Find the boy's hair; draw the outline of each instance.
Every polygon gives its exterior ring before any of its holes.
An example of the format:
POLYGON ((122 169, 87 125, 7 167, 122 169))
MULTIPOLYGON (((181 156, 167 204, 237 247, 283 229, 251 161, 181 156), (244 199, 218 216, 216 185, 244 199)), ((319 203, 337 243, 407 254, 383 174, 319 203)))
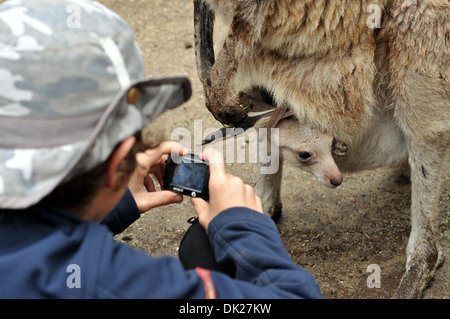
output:
MULTIPOLYGON (((108 169, 111 157, 111 155, 106 161, 98 165, 89 171, 80 175, 65 183, 59 186, 51 193, 46 197, 45 202, 54 206, 61 208, 69 208, 76 211, 81 211, 89 205, 99 190, 106 182, 108 169)), ((119 176, 118 185, 123 185, 127 183, 136 166, 136 154, 143 151, 149 147, 143 143, 141 132, 135 134, 136 142, 131 150, 119 165, 118 170, 119 176)))

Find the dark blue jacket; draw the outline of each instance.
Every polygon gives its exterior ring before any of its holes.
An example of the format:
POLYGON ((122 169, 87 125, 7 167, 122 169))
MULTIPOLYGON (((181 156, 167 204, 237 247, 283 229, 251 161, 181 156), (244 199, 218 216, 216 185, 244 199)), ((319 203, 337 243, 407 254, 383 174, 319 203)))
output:
POLYGON ((139 212, 130 192, 126 192, 122 200, 101 224, 84 221, 73 215, 55 208, 41 204, 26 212, 0 212, 0 298, 206 298, 321 298, 320 290, 309 273, 293 263, 284 248, 275 225, 271 219, 257 212, 244 208, 233 208, 223 212, 210 223, 208 234, 219 261, 234 260, 237 269, 236 280, 221 273, 200 269, 186 271, 177 258, 168 256, 155 258, 113 240, 113 235, 123 230, 139 217, 139 212))

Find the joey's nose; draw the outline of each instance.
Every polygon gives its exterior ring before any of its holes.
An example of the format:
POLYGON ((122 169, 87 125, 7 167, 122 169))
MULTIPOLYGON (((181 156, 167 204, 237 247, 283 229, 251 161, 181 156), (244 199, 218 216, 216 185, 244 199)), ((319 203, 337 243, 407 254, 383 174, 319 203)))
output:
POLYGON ((341 185, 342 181, 342 179, 338 180, 332 179, 330 179, 330 182, 332 185, 337 187, 337 186, 341 185))

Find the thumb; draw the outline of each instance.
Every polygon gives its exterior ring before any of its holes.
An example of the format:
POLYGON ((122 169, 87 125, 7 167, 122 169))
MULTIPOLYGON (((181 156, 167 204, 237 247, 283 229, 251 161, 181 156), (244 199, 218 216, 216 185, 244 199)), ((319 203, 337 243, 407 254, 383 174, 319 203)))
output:
POLYGON ((200 224, 207 230, 209 223, 208 216, 209 209, 210 211, 210 206, 208 202, 200 198, 191 198, 190 201, 198 215, 200 224))
POLYGON ((183 196, 179 194, 169 191, 159 191, 157 192, 152 192, 140 193, 135 195, 135 201, 141 213, 144 213, 153 208, 167 205, 175 203, 181 203, 183 200, 183 196))
POLYGON ((200 198, 193 198, 191 197, 190 201, 199 216, 207 213, 208 211, 209 213, 209 203, 204 200, 200 198))

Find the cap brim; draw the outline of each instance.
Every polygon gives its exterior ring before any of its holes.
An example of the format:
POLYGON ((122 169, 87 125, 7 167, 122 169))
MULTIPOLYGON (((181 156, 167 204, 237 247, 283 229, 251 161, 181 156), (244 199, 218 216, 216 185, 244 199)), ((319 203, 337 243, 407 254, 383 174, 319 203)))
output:
POLYGON ((132 84, 118 96, 111 104, 119 103, 125 99, 129 99, 130 90, 134 89, 138 89, 139 93, 137 99, 132 103, 129 101, 127 102, 134 105, 140 110, 144 116, 146 121, 150 122, 167 110, 176 108, 189 100, 192 94, 192 89, 190 81, 187 77, 181 76, 176 76, 174 77, 148 78, 148 79, 138 81, 132 84))

